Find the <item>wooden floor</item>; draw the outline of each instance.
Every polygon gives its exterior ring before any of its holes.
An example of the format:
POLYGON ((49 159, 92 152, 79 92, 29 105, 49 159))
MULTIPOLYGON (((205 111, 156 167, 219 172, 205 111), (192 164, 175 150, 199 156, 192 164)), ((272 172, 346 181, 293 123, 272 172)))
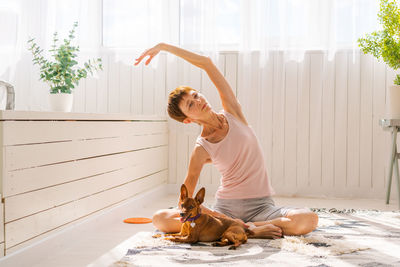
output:
MULTIPOLYGON (((141 205, 136 206, 131 203, 123 212, 115 210, 98 216, 94 219, 86 221, 72 228, 66 230, 56 236, 24 250, 10 255, 0 260, 0 266, 19 266, 56 267, 72 266, 76 267, 81 266, 108 266, 112 263, 122 258, 123 256, 130 247, 131 239, 134 234, 141 231, 154 231, 152 224, 135 225, 122 223, 123 219, 130 217, 149 217, 158 209, 171 207, 176 205, 177 199, 176 195, 165 195, 157 199, 152 198, 143 200, 141 205)), ((390 205, 385 205, 383 200, 360 200, 297 198, 290 198, 274 197, 276 204, 284 206, 329 208, 334 207, 340 209, 344 208, 367 209, 390 210, 398 210, 398 206, 397 202, 392 200, 390 205)), ((212 204, 214 200, 211 196, 206 199, 206 204, 212 204)))

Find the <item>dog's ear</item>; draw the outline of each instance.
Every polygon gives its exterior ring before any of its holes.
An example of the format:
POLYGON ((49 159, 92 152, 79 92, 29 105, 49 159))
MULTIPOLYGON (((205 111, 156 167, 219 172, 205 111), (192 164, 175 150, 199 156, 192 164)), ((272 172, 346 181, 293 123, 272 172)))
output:
POLYGON ((188 191, 185 185, 186 184, 182 184, 181 189, 180 198, 182 202, 188 197, 188 191))
POLYGON ((195 200, 198 202, 199 206, 202 202, 203 203, 205 195, 205 189, 204 187, 200 189, 197 194, 196 193, 195 200))

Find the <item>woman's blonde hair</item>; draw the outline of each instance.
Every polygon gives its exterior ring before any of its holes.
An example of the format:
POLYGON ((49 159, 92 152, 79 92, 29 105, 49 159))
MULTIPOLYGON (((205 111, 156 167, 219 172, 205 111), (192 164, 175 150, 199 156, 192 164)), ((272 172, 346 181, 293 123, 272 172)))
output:
POLYGON ((179 104, 182 99, 183 96, 187 94, 191 91, 198 91, 188 86, 180 86, 175 89, 169 94, 167 111, 170 117, 180 122, 183 122, 183 120, 188 117, 182 112, 183 111, 179 108, 179 104))

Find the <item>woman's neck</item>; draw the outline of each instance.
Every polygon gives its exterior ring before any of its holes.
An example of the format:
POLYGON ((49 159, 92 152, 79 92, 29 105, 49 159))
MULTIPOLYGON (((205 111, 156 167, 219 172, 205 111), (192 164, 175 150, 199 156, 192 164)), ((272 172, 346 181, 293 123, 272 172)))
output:
POLYGON ((202 120, 199 120, 199 122, 203 127, 203 129, 218 130, 220 130, 224 128, 224 124, 225 120, 223 115, 221 114, 217 114, 216 112, 212 111, 209 116, 202 120))

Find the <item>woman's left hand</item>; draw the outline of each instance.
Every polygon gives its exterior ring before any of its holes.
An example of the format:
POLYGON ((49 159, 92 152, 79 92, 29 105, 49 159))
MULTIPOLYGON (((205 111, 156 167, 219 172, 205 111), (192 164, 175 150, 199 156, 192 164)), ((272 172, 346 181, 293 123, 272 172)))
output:
POLYGON ((147 56, 149 56, 149 57, 145 63, 145 65, 148 65, 150 63, 154 56, 156 56, 161 50, 161 45, 162 45, 161 43, 149 49, 142 53, 142 54, 139 58, 135 59, 136 61, 134 65, 136 66, 137 65, 147 56))

